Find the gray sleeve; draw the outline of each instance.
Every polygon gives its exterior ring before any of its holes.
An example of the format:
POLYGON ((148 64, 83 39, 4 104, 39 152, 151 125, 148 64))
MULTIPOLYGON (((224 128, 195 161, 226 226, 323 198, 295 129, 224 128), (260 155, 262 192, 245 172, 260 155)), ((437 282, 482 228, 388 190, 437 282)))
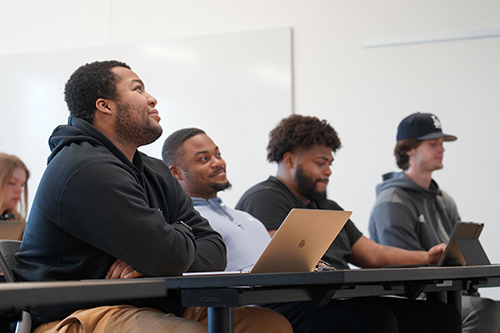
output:
POLYGON ((383 245, 388 245, 410 250, 424 250, 418 237, 417 227, 419 223, 407 206, 400 203, 388 202, 384 202, 375 206, 372 211, 370 218, 369 227, 370 238, 383 245))

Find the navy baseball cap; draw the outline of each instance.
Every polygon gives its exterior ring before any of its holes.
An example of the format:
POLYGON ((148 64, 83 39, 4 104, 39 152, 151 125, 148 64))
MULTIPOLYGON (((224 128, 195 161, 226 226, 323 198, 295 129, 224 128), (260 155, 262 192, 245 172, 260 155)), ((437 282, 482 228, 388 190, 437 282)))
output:
POLYGON ((397 137, 397 141, 405 139, 412 138, 420 141, 423 140, 428 140, 440 138, 444 138, 444 141, 455 141, 458 137, 451 135, 442 133, 442 127, 438 117, 433 114, 416 112, 416 113, 412 114, 402 120, 398 127, 397 137))

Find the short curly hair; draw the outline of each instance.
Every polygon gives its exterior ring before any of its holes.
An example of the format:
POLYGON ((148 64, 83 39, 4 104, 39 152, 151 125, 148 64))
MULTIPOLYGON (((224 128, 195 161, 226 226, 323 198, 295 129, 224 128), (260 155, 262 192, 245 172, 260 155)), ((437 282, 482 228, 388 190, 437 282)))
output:
POLYGON ((409 167, 409 157, 407 154, 407 152, 414 148, 416 148, 423 142, 412 138, 404 139, 398 141, 394 149, 394 155, 396 159, 397 166, 405 172, 409 167))
POLYGON ((341 143, 336 131, 333 128, 326 120, 319 120, 317 117, 297 115, 295 114, 283 119, 269 134, 269 143, 267 147, 267 158, 269 162, 281 162, 285 153, 293 150, 298 147, 302 147, 307 149, 317 144, 329 146, 334 153, 341 148, 341 143))
POLYGON ((64 93, 66 102, 71 116, 83 119, 92 124, 94 119, 96 104, 97 99, 102 98, 114 100, 117 96, 116 89, 116 84, 120 78, 110 70, 115 67, 122 67, 132 69, 126 63, 114 60, 98 61, 92 63, 88 63, 78 68, 70 77, 66 84, 64 93))

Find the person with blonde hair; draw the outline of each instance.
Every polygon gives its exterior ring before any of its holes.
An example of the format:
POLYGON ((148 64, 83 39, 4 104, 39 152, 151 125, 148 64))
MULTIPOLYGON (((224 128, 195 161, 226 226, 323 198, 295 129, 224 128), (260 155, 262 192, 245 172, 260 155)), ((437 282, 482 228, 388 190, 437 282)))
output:
POLYGON ((29 179, 30 173, 23 161, 14 155, 10 155, 0 152, 0 219, 12 219, 25 221, 27 215, 28 197, 28 189, 27 180, 29 179))

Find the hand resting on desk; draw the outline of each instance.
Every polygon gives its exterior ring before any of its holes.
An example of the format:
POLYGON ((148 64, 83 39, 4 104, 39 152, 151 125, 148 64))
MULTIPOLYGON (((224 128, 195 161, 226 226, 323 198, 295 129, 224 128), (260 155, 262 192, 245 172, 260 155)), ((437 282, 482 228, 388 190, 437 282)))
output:
POLYGON ((123 279, 143 277, 147 277, 147 275, 137 272, 133 267, 126 263, 118 259, 112 264, 106 275, 105 279, 123 279))

